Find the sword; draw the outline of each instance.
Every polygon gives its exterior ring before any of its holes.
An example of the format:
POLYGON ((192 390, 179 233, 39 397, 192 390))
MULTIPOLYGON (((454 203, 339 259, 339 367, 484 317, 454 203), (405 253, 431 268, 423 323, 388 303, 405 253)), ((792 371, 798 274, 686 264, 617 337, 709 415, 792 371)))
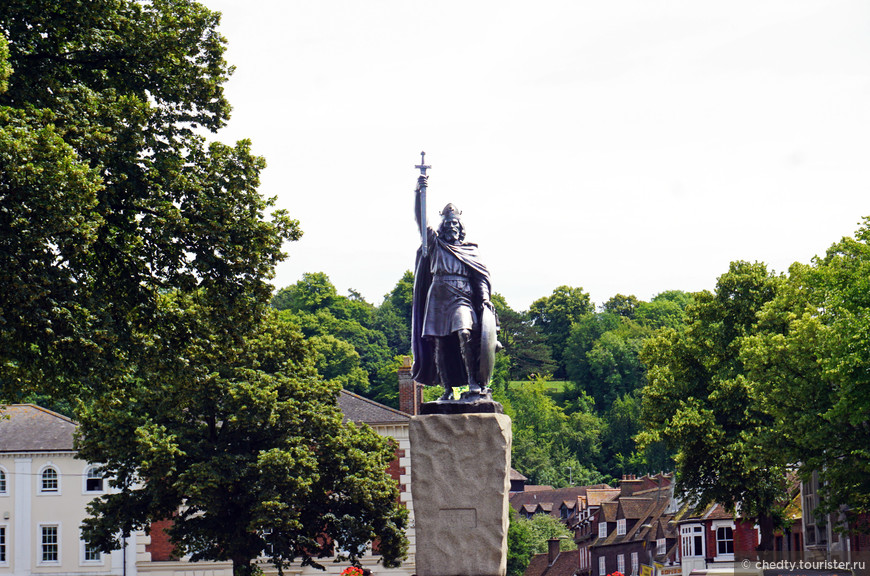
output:
MULTIPOLYGON (((427 243, 428 239, 428 235, 426 215, 426 191, 427 187, 425 183, 421 185, 420 195, 420 221, 422 241, 422 254, 425 258, 428 254, 428 247, 427 243)), ((425 151, 421 151, 421 165, 415 165, 415 168, 420 170, 421 175, 426 175, 427 169, 431 169, 431 165, 425 165, 425 151)))

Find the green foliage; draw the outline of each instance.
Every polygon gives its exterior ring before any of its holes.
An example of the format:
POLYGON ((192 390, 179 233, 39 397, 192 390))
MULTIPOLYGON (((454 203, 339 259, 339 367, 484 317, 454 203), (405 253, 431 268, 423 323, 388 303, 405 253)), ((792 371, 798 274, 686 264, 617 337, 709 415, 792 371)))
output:
MULTIPOLYGON (((340 296, 326 273, 305 273, 296 284, 279 290, 272 299, 272 306, 280 310, 281 318, 300 327, 307 337, 331 338, 330 342, 342 341, 343 358, 349 358, 349 346, 359 358, 359 364, 354 367, 353 362, 329 367, 323 365, 323 376, 338 378, 352 390, 370 397, 379 402, 398 408, 397 370, 401 363, 396 357, 407 353, 410 346, 410 325, 406 325, 399 313, 404 286, 409 280, 405 274, 394 291, 395 299, 388 296, 381 308, 376 308, 352 292, 350 297, 340 296), (401 349, 393 348, 390 341, 401 349)), ((338 344, 332 343, 333 349, 338 350, 338 344)), ((324 363, 330 359, 325 356, 324 363)))
POLYGON ((107 551, 118 546, 118 535, 147 527, 150 521, 172 517, 171 539, 181 554, 191 554, 191 559, 232 560, 237 573, 249 573, 254 558, 265 552, 277 566, 299 559, 308 565, 332 554, 332 544, 322 539, 325 534, 356 563, 367 543, 378 538, 385 565, 392 565, 404 556, 407 544, 404 535, 407 512, 398 502, 398 488, 385 469, 394 456, 394 445, 364 426, 344 425, 336 400, 340 385, 318 379, 313 347, 295 327, 271 317, 244 341, 234 345, 214 329, 206 301, 172 294, 160 298, 161 337, 151 345, 135 378, 95 401, 79 405, 80 432, 78 447, 81 458, 102 463, 111 485, 119 490, 92 501, 83 529, 85 538, 107 551), (189 338, 190 334, 210 333, 210 338, 189 338))
POLYGON ((534 555, 548 552, 548 539, 560 538, 560 549, 564 551, 576 549, 571 531, 559 520, 547 514, 536 514, 530 519, 523 518, 511 507, 510 512, 510 523, 508 533, 508 567, 507 572, 509 576, 521 576, 525 571, 534 555))
MULTIPOLYGON (((208 143, 199 130, 217 131, 230 116, 222 86, 233 69, 224 60, 225 41, 217 32, 219 15, 190 0, 67 2, 13 0, 0 4, 0 199, 0 401, 50 398, 53 406, 77 405, 80 456, 99 463, 120 490, 93 501, 83 532, 105 550, 117 545, 118 535, 173 516, 172 536, 180 551, 198 559, 232 559, 237 575, 255 571, 251 560, 264 549, 263 529, 271 529, 276 563, 299 557, 312 563, 327 550, 320 536, 326 532, 355 559, 364 544, 377 537, 386 565, 404 556, 406 511, 397 504, 397 486, 384 471, 394 452, 388 442, 367 429, 343 426, 336 404, 337 382, 323 382, 314 371, 319 354, 322 368, 353 372, 354 354, 327 337, 307 344, 298 330, 265 317, 274 265, 284 258, 281 245, 302 235, 297 223, 272 205, 257 192, 264 160, 252 154, 250 142, 208 143)), ((363 303, 351 302, 335 316, 359 322, 373 313, 363 303)))
POLYGON ((625 317, 625 318, 634 319, 638 307, 640 303, 636 296, 632 295, 626 296, 622 294, 617 294, 612 297, 601 307, 603 311, 625 317))
POLYGON ((682 329, 685 323, 685 309, 694 300, 690 294, 678 291, 668 291, 655 296, 651 302, 639 302, 634 318, 640 325, 654 330, 664 328, 682 329))
POLYGON ((534 325, 528 314, 514 311, 507 303, 502 295, 495 293, 491 298, 499 319, 499 340, 504 346, 503 354, 509 359, 509 376, 511 380, 525 380, 539 376, 551 375, 556 369, 556 365, 553 361, 550 349, 545 337, 538 326, 534 325))
POLYGON ((642 431, 641 420, 642 394, 639 389, 616 399, 604 415, 605 427, 602 438, 602 453, 604 462, 609 463, 604 470, 609 474, 616 477, 626 474, 654 474, 660 471, 673 470, 674 463, 663 442, 654 442, 642 449, 637 447, 635 437, 642 431))
POLYGON ((341 387, 353 392, 363 394, 368 390, 369 382, 366 373, 360 366, 360 356, 351 345, 330 335, 326 334, 319 336, 314 336, 310 338, 316 357, 315 365, 319 374, 327 379, 336 381, 341 387))
POLYGON ((602 477, 594 470, 600 455, 600 436, 603 424, 592 408, 592 402, 585 398, 569 413, 555 403, 547 392, 546 383, 542 378, 509 390, 508 395, 512 412, 514 437, 512 456, 513 467, 528 477, 532 483, 566 486, 581 478, 594 479, 593 484, 602 477))
POLYGON ((743 340, 740 359, 745 363, 748 376, 757 382, 759 399, 773 416, 777 446, 791 463, 798 463, 805 478, 815 471, 820 475, 821 510, 832 512, 846 505, 855 515, 870 512, 870 436, 866 424, 870 408, 867 369, 870 364, 870 243, 870 219, 865 218, 854 238, 845 238, 831 246, 824 257, 814 259, 811 265, 793 264, 785 284, 759 314, 759 331, 743 340))
POLYGON ((8 89, 8 80, 13 71, 11 66, 8 61, 9 57, 8 41, 4 35, 0 34, 0 95, 8 89))
POLYGON ((560 286, 549 296, 537 300, 530 306, 529 315, 533 325, 538 327, 547 339, 551 349, 552 356, 558 367, 554 374, 557 378, 565 376, 566 370, 563 355, 571 324, 576 322, 585 315, 593 312, 594 308, 589 295, 580 288, 575 288, 567 286, 560 286))
POLYGON ((566 348, 565 357, 569 378, 594 399, 599 410, 603 410, 620 396, 645 386, 645 369, 639 359, 639 353, 645 339, 651 335, 651 331, 626 317, 605 312, 598 314, 591 314, 572 325, 566 348))
POLYGON ((507 543, 508 547, 507 558, 507 576, 522 576, 527 568, 535 552, 536 544, 532 530, 529 522, 521 518, 517 512, 512 508, 510 508, 510 522, 508 530, 507 543))
POLYGON ((3 203, 0 250, 0 308, 4 316, 0 332, 0 397, 14 400, 31 391, 67 397, 100 392, 138 365, 142 342, 132 335, 154 332, 158 292, 199 292, 220 305, 214 308, 227 332, 243 334, 257 323, 269 290, 267 281, 282 255, 282 242, 300 237, 297 223, 278 210, 269 221, 264 218, 273 201, 261 198, 256 190, 264 161, 251 154, 249 143, 207 145, 196 129, 216 130, 225 123, 230 109, 221 88, 232 70, 223 59, 224 39, 215 31, 219 16, 198 4, 184 0, 141 3, 122 0, 89 4, 86 8, 52 1, 11 1, 0 4, 0 28, 9 38, 8 62, 14 70, 0 99, 0 187, 3 203))
POLYGON ((643 400, 643 419, 648 429, 640 434, 644 446, 660 439, 676 453, 677 487, 700 506, 716 501, 732 508, 739 505, 744 516, 758 518, 762 531, 762 550, 772 544, 772 522, 784 500, 785 462, 779 447, 771 442, 769 433, 774 419, 760 400, 757 387, 746 378, 739 354, 741 339, 756 331, 756 315, 776 294, 783 279, 769 273, 762 263, 734 262, 718 280, 715 293, 703 292, 696 295, 695 304, 687 308, 687 328, 683 331, 665 330, 646 342, 642 356, 649 369, 643 400))

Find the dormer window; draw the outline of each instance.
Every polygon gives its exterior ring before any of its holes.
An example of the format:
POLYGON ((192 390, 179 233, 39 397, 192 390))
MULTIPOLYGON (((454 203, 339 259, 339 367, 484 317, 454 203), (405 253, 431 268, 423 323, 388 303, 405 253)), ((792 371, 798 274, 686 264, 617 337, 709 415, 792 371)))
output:
POLYGON ((598 538, 603 539, 607 537, 607 523, 605 522, 599 522, 598 529, 598 538))
POLYGON ((666 538, 660 538, 656 540, 656 555, 662 555, 666 553, 666 538))
POLYGON ((625 535, 626 533, 626 519, 622 518, 624 519, 618 519, 617 522, 617 535, 625 535))

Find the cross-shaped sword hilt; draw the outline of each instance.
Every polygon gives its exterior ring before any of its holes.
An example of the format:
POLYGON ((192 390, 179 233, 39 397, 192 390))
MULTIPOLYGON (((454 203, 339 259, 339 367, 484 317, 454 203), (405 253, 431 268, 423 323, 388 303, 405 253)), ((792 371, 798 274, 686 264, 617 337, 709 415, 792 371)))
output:
POLYGON ((421 151, 421 164, 419 165, 415 165, 415 168, 419 169, 422 175, 426 175, 426 171, 427 169, 431 169, 431 165, 426 165, 425 162, 425 151, 421 151))

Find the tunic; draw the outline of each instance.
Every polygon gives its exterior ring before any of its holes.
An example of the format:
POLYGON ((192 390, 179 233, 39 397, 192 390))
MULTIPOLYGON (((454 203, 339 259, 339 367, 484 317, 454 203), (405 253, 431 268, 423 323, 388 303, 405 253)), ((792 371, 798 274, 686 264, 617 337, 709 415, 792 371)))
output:
POLYGON ((440 239, 432 228, 427 228, 429 252, 426 258, 418 251, 415 275, 412 321, 412 349, 414 360, 411 376, 415 381, 426 384, 440 383, 435 365, 433 337, 447 336, 458 330, 465 329, 472 330, 478 318, 476 310, 484 300, 489 300, 491 289, 489 271, 480 261, 476 244, 471 243, 449 244, 440 239))
POLYGON ((430 243, 433 249, 429 259, 432 282, 429 288, 423 324, 423 337, 433 336, 440 337, 447 336, 459 330, 471 330, 477 320, 472 300, 474 295, 467 266, 451 252, 443 249, 435 240, 435 232, 429 227, 430 243))

